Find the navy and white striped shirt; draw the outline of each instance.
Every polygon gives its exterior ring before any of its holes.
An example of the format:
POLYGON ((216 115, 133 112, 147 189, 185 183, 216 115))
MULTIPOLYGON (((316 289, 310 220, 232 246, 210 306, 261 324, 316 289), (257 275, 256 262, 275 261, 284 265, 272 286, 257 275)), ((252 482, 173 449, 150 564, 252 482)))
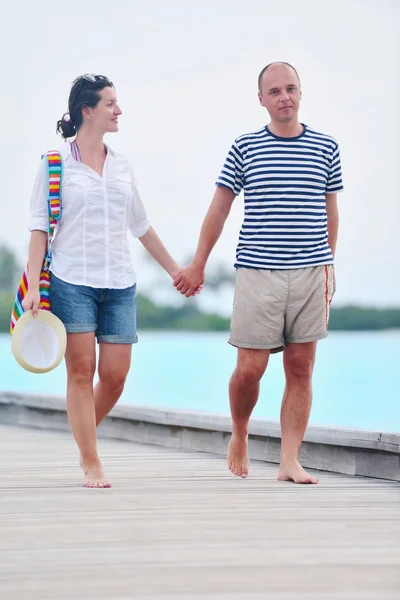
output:
POLYGON ((273 135, 267 126, 257 132, 243 135, 233 143, 216 185, 228 187, 237 195, 244 189, 244 219, 239 236, 235 267, 249 267, 263 269, 295 269, 334 263, 328 240, 326 202, 326 194, 340 192, 343 188, 339 147, 334 139, 303 125, 303 132, 295 138, 284 138, 273 135))

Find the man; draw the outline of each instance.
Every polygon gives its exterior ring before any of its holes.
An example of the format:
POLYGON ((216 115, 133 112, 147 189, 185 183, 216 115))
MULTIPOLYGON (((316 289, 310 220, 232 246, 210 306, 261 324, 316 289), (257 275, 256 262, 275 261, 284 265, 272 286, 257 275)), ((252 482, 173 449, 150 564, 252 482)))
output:
POLYGON ((301 88, 297 71, 287 63, 272 63, 262 70, 258 78, 260 104, 267 109, 271 122, 259 131, 241 136, 233 143, 217 183, 217 189, 202 226, 198 246, 193 260, 174 281, 177 290, 189 297, 204 280, 204 270, 210 253, 221 233, 235 197, 244 189, 245 214, 236 254, 236 284, 229 342, 238 348, 237 365, 229 384, 230 404, 233 424, 227 459, 230 470, 241 478, 248 475, 248 459, 247 440, 249 419, 258 398, 260 381, 266 369, 270 354, 282 350, 286 383, 281 412, 281 459, 278 479, 304 483, 318 483, 317 479, 306 472, 298 462, 298 455, 310 414, 312 395, 311 384, 317 341, 327 336, 329 308, 335 289, 333 263, 338 231, 337 192, 343 190, 339 149, 335 140, 299 122, 298 113, 301 97, 301 88))

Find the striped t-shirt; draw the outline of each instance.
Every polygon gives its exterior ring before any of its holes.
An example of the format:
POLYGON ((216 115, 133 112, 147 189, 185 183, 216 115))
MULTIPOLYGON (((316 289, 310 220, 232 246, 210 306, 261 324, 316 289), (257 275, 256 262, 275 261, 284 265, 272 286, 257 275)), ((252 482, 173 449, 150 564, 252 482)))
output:
POLYGON ((334 263, 328 241, 326 202, 326 193, 335 193, 343 190, 339 147, 334 139, 303 125, 303 131, 298 137, 284 138, 272 134, 267 126, 257 132, 243 135, 234 141, 216 184, 227 187, 237 195, 244 189, 244 219, 239 236, 235 267, 249 267, 263 269, 294 269, 334 263))

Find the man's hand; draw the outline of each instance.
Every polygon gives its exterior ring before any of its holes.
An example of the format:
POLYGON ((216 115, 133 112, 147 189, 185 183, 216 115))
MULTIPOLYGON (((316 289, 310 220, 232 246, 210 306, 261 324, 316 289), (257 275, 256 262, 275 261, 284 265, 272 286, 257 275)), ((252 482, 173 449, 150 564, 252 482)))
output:
POLYGON ((179 292, 187 297, 194 295, 200 292, 203 287, 204 279, 204 267, 195 263, 192 261, 189 265, 180 272, 174 280, 174 285, 179 292))
POLYGON ((194 258, 188 266, 180 272, 174 280, 174 285, 181 294, 188 297, 200 292, 203 286, 205 266, 212 249, 215 245, 221 234, 226 220, 229 214, 235 195, 231 189, 223 186, 217 186, 214 196, 202 225, 198 245, 195 253, 194 258))
POLYGON ((32 290, 33 291, 28 290, 26 295, 22 302, 22 307, 25 311, 32 310, 34 316, 37 315, 40 302, 40 297, 39 288, 32 290))

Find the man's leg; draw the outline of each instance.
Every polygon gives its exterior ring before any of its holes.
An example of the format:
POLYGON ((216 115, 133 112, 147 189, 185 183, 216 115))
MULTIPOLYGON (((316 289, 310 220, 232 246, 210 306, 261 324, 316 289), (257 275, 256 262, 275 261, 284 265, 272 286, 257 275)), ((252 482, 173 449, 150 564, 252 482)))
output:
POLYGON ((290 480, 296 483, 318 483, 318 479, 309 475, 301 466, 298 461, 298 455, 308 422, 312 400, 312 375, 315 358, 317 342, 309 342, 307 343, 289 343, 286 347, 283 354, 283 361, 286 379, 286 383, 281 412, 281 428, 282 432, 281 455, 281 461, 278 480, 290 480))
POLYGON ((229 386, 230 404, 232 419, 232 435, 228 450, 227 461, 229 468, 233 474, 245 478, 248 474, 248 454, 247 443, 249 419, 258 399, 260 385, 260 381, 266 369, 269 360, 270 350, 261 350, 238 348, 238 358, 236 368, 232 375, 229 386))

